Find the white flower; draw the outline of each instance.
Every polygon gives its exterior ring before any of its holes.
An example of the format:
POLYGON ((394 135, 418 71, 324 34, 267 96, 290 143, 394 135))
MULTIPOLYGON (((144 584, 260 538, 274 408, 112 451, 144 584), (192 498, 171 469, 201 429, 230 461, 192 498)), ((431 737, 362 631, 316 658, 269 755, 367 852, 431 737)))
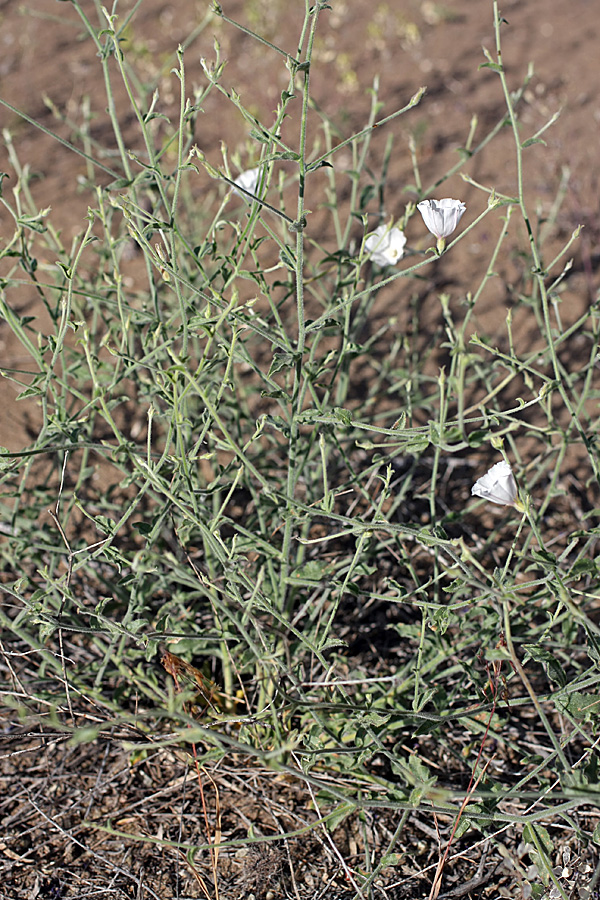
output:
POLYGON ((406 238, 403 232, 399 228, 380 225, 374 232, 367 236, 365 243, 365 247, 374 263, 381 267, 389 265, 395 265, 403 256, 406 238))
MULTIPOLYGON (((235 184, 251 194, 255 194, 259 183, 261 172, 260 166, 242 172, 235 180, 235 184)), ((234 189, 235 193, 240 193, 234 189)))
POLYGON ((466 209, 465 204, 461 201, 447 198, 438 201, 434 200, 423 200, 417 206, 429 231, 438 239, 444 239, 453 233, 466 209))
POLYGON ((494 503, 501 505, 516 505, 517 501, 517 486, 510 465, 504 461, 497 463, 483 476, 474 484, 471 491, 472 495, 477 496, 494 503))

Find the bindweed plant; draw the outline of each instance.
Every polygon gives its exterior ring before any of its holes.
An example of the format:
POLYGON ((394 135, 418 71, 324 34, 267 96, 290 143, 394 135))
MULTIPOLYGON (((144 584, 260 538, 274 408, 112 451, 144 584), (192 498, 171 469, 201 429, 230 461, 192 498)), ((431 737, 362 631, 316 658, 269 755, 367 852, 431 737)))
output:
MULTIPOLYGON (((501 50, 504 20, 493 3, 495 50, 484 57, 506 111, 478 143, 472 126, 456 164, 424 188, 417 143, 410 142, 414 184, 394 195, 384 185, 393 147, 389 141, 376 171, 378 138, 427 99, 424 88, 386 117, 374 85, 369 119, 348 137, 312 103, 311 79, 319 61, 316 41, 328 4, 298 5, 298 43, 282 48, 235 22, 215 2, 213 16, 257 42, 280 64, 287 84, 270 119, 259 118, 225 80, 219 48, 202 60, 202 82, 189 84, 184 47, 176 53, 177 112, 162 104, 158 87, 138 78, 125 34, 136 18, 72 0, 69 7, 98 56, 115 143, 111 151, 74 133, 68 149, 87 164, 82 186, 90 198, 86 227, 69 248, 31 196, 29 170, 9 132, 3 133, 16 190, 3 192, 2 316, 23 361, 2 371, 35 410, 31 445, 2 453, 3 644, 12 678, 6 700, 16 719, 89 743, 112 729, 131 754, 184 745, 203 774, 241 765, 280 773, 306 791, 313 816, 299 831, 334 833, 340 823, 386 815, 387 832, 361 831, 363 860, 340 864, 355 897, 370 897, 377 883, 415 885, 415 870, 395 870, 419 819, 439 838, 427 876, 431 898, 439 894, 448 862, 463 835, 503 846, 510 828, 522 835, 535 859, 528 889, 568 895, 554 865, 553 829, 557 822, 582 851, 599 838, 589 808, 595 803, 600 631, 595 615, 598 593, 598 303, 562 319, 577 231, 556 245, 561 193, 546 218, 529 196, 526 167, 546 128, 527 134, 518 116, 527 84, 509 85, 501 50), (199 140, 204 103, 218 96, 225 117, 235 111, 248 124, 250 153, 224 146, 220 157, 199 140), (473 161, 511 128, 516 179, 511 195, 475 180, 473 161), (438 287, 438 270, 485 230, 496 235, 478 284, 465 272, 453 293, 438 287), (490 319, 487 298, 509 259, 517 260, 517 279, 505 284, 506 314, 490 319), (112 95, 118 81, 136 126, 126 132, 112 95), (470 201, 447 199, 445 183, 459 173, 470 201), (20 313, 20 298, 34 291, 39 318, 20 313)), ((211 849, 207 895, 218 895, 220 857, 234 847, 205 809, 206 834, 193 846, 211 849)))

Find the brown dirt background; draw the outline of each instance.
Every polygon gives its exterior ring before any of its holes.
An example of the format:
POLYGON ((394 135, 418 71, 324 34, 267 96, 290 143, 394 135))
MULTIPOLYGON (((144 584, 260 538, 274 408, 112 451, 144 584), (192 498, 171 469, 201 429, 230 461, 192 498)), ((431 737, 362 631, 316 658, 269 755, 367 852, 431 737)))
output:
MULTIPOLYGON (((201 890, 176 850, 102 833, 84 822, 104 823, 111 818, 117 831, 178 839, 180 824, 186 837, 201 840, 202 829, 192 776, 183 795, 182 762, 159 753, 137 762, 120 749, 119 736, 108 736, 92 745, 72 748, 58 735, 5 735, 0 844, 1 898, 150 897, 202 896, 201 890)), ((313 98, 347 136, 365 123, 370 101, 366 90, 378 74, 384 115, 405 104, 422 84, 428 91, 420 106, 390 125, 396 141, 387 189, 387 213, 399 217, 407 200, 403 187, 413 181, 407 144, 409 132, 417 135, 423 184, 432 183, 457 160, 456 148, 465 142, 472 115, 477 114, 479 138, 505 113, 499 82, 493 73, 478 68, 483 61, 482 45, 493 51, 492 4, 486 0, 452 0, 448 2, 333 0, 331 11, 322 14, 311 80, 313 98)), ((596 0, 505 0, 504 61, 511 87, 517 88, 533 60, 536 74, 528 87, 521 119, 532 134, 555 112, 563 109, 558 122, 526 156, 527 181, 532 200, 549 210, 566 166, 571 174, 553 238, 560 247, 578 223, 584 225, 562 307, 566 324, 583 310, 598 289, 599 226, 598 149, 600 142, 599 18, 596 0)), ((94 115, 92 134, 104 144, 112 141, 98 65, 90 41, 79 41, 80 26, 70 3, 54 0, 0 1, 0 97, 68 140, 73 131, 53 115, 43 96, 75 121, 87 97, 94 115)), ((354 896, 330 846, 313 835, 234 854, 223 862, 223 898, 296 896, 314 898, 354 896), (295 886, 280 874, 290 867, 295 873, 295 886)), ((19 159, 34 172, 33 195, 40 208, 48 206, 67 246, 84 228, 84 216, 94 199, 78 186, 84 167, 79 157, 8 110, 0 107, 0 125, 10 130, 19 159)), ((185 54, 188 85, 202 81, 200 57, 212 58, 215 36, 227 65, 225 81, 241 92, 243 101, 268 121, 287 80, 281 61, 220 20, 210 16, 185 54)), ((314 819, 310 799, 270 772, 243 774, 234 770, 220 773, 221 804, 226 813, 223 836, 243 835, 249 821, 270 835, 302 829, 314 819)), ((143 0, 135 15, 132 33, 141 77, 161 67, 161 102, 167 111, 176 107, 178 84, 170 69, 176 64, 175 50, 208 16, 207 2, 143 0)), ((300 18, 287 0, 223 0, 224 13, 294 53, 300 18)), ((435 834, 424 821, 398 870, 375 895, 390 899, 425 895, 436 855, 435 834)), ((248 127, 214 92, 207 100, 196 141, 210 160, 219 163, 221 140, 249 159, 248 127)), ((496 233, 483 229, 439 264, 433 286, 459 294, 479 282, 496 233)), ((35 429, 36 406, 16 402, 14 385, 0 380, 0 443, 14 451, 26 445, 35 429)), ((474 162, 473 177, 506 193, 514 193, 516 180, 511 134, 507 130, 474 162)), ((474 887, 444 896, 486 897, 521 896, 517 873, 500 865, 474 887)), ((475 843, 449 864, 446 889, 458 889, 479 872, 482 851, 475 843)), ((467 204, 466 225, 483 209, 483 196, 456 176, 443 186, 442 196, 461 197, 467 204)), ((0 322, 0 366, 19 367, 20 349, 0 322)), ((501 325, 505 315, 502 278, 487 293, 484 310, 501 325)), ((348 860, 355 861, 362 836, 352 830, 335 840, 348 860)), ((31 288, 25 287, 12 301, 45 324, 31 288)), ((136 129, 122 92, 117 91, 117 109, 122 111, 131 145, 136 147, 136 129)), ((317 212, 308 227, 327 229, 327 217, 313 194, 307 205, 317 212)), ((11 176, 3 186, 8 193, 15 180, 4 148, 0 146, 0 168, 11 176)), ((380 160, 388 133, 374 136, 372 161, 380 160)), ((0 210, 0 236, 12 233, 6 213, 0 210)), ((526 347, 535 338, 517 325, 515 332, 526 347)), ((83 0, 82 6, 96 23, 94 3, 83 0)), ((383 824, 369 820, 366 826, 374 835, 383 824)), ((117 10, 122 18, 133 4, 124 2, 117 10)), ((381 303, 393 303, 392 291, 381 294, 381 303)), ((198 203, 207 183, 198 177, 198 203)))

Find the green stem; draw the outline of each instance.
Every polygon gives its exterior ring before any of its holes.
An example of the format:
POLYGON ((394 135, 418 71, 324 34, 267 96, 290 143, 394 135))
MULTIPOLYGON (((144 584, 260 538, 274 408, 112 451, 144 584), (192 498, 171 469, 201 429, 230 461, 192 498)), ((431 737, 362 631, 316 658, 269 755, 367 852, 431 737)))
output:
POLYGON ((305 0, 305 14, 303 34, 310 16, 312 16, 310 30, 308 36, 305 61, 300 65, 304 76, 304 84, 299 144, 299 182, 296 229, 296 274, 295 279, 298 329, 291 408, 291 418, 289 444, 289 460, 286 489, 287 497, 287 507, 282 544, 282 554, 284 570, 282 574, 282 592, 286 592, 291 563, 291 546, 293 526, 293 504, 299 473, 298 463, 299 459, 300 429, 298 422, 305 393, 303 389, 303 357, 305 349, 306 335, 304 304, 304 201, 306 177, 306 142, 310 79, 310 68, 317 24, 321 6, 319 0, 311 10, 307 0, 305 0))
POLYGON ((600 483, 600 472, 594 451, 593 441, 587 435, 573 407, 565 386, 555 347, 555 339, 551 328, 549 299, 545 281, 546 272, 543 265, 531 224, 525 200, 523 166, 523 144, 520 137, 514 102, 509 89, 502 61, 500 29, 503 20, 499 13, 497 0, 493 2, 497 60, 496 68, 500 78, 515 142, 517 170, 518 202, 528 235, 534 267, 534 278, 539 289, 547 344, 557 388, 571 419, 572 426, 576 429, 587 451, 596 480, 600 483))
POLYGON ((504 624, 504 636, 512 664, 517 672, 528 694, 550 740, 557 756, 565 772, 569 772, 571 767, 565 755, 559 740, 554 731, 544 711, 516 653, 512 638, 510 619, 509 601, 507 597, 502 597, 504 624))

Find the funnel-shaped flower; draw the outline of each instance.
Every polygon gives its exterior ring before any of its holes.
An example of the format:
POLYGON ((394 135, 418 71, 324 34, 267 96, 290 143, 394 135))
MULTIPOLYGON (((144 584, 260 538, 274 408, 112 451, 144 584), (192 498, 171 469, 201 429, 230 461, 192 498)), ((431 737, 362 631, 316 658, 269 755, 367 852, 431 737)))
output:
POLYGON ((499 505, 510 505, 514 506, 517 502, 517 486, 510 465, 503 460, 496 464, 474 484, 471 491, 472 495, 477 496, 499 505))
POLYGON ((242 172, 235 180, 235 184, 251 194, 255 194, 259 182, 261 171, 260 167, 256 167, 242 172))
POLYGON ((365 243, 365 248, 368 252, 373 263, 381 267, 389 265, 394 265, 403 257, 406 238, 402 230, 396 227, 389 227, 381 224, 374 232, 367 236, 365 243))
POLYGON ((423 200, 417 206, 429 231, 439 240, 444 239, 453 233, 466 209, 465 204, 461 201, 448 198, 438 200, 423 200))

